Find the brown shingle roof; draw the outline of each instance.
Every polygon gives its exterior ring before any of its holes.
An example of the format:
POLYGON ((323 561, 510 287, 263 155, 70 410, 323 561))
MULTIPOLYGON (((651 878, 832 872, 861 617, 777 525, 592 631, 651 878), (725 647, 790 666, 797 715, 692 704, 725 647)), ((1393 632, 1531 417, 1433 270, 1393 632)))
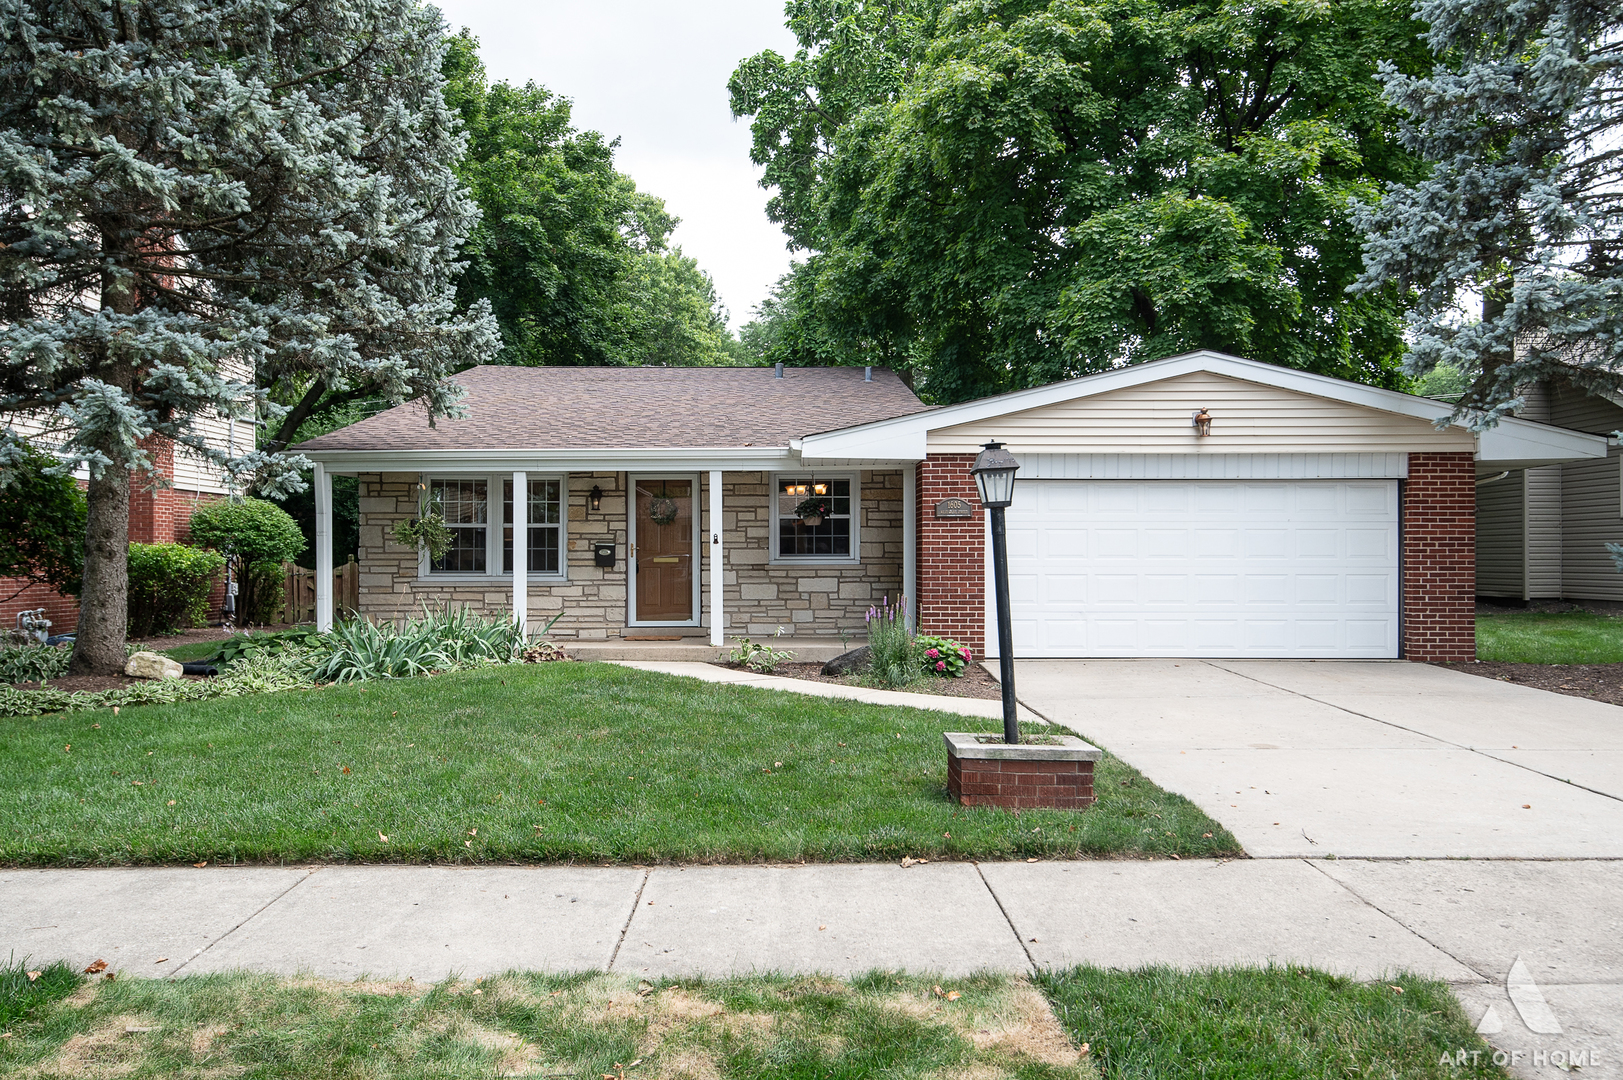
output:
POLYGON ((865 382, 863 369, 850 367, 786 368, 780 380, 772 368, 522 367, 486 365, 473 368, 454 377, 466 390, 464 420, 439 419, 431 429, 422 405, 412 401, 300 444, 294 450, 365 450, 780 447, 803 436, 924 411, 927 407, 888 369, 874 368, 872 382, 865 382))

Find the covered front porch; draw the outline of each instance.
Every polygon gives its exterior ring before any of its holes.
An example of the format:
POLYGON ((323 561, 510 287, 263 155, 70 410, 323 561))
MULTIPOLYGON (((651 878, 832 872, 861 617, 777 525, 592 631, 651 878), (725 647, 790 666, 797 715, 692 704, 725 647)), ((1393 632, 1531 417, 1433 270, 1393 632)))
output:
POLYGON ((804 660, 824 659, 866 641, 865 618, 870 607, 916 594, 917 482, 915 461, 864 460, 808 465, 777 447, 753 451, 571 455, 504 452, 357 451, 316 454, 317 626, 330 628, 334 611, 330 586, 332 554, 332 475, 359 477, 359 614, 393 622, 449 605, 464 605, 487 616, 508 612, 531 634, 568 642, 577 657, 604 659, 709 659, 733 637, 772 638, 804 660), (393 537, 397 523, 418 517, 428 506, 438 506, 453 537, 452 546, 440 560, 393 537), (794 511, 812 495, 828 499, 828 514, 812 524, 794 511))

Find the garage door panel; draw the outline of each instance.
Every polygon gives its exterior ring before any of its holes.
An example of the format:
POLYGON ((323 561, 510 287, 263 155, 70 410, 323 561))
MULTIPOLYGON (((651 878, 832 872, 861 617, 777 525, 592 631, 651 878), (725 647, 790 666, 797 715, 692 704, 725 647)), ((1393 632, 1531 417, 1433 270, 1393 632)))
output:
POLYGON ((1009 518, 1017 648, 1023 656, 1126 656, 1395 657, 1398 629, 1398 535, 1396 483, 1389 481, 1027 481, 1021 481, 1009 518), (1016 531, 1035 540, 1014 545, 1016 531))

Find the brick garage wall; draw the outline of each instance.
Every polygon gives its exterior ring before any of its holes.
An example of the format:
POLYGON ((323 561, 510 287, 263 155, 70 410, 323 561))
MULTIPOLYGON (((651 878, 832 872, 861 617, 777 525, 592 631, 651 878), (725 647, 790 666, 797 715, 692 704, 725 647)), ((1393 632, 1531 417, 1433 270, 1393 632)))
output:
POLYGON ((1402 484, 1402 655, 1412 661, 1466 661, 1475 660, 1476 494, 1473 454, 1466 452, 1409 454, 1408 478, 1402 484))
MULTIPOLYGON (((626 575, 626 495, 623 472, 570 473, 567 478, 567 581, 554 584, 530 581, 527 592, 530 626, 539 628, 560 611, 564 612, 549 637, 595 641, 619 635, 625 625, 626 575), (617 562, 613 569, 594 566, 593 543, 603 541, 616 542, 617 562), (587 498, 594 484, 604 491, 601 510, 590 511, 587 498)), ((432 610, 450 604, 467 606, 486 615, 512 611, 511 576, 503 575, 471 581, 420 580, 417 550, 397 544, 389 533, 395 522, 417 516, 419 491, 417 473, 369 473, 359 475, 359 604, 361 613, 375 619, 399 620, 420 615, 425 604, 432 610)))
POLYGON ((970 648, 978 658, 985 655, 985 511, 981 509, 977 489, 969 470, 975 459, 975 454, 931 454, 917 467, 918 515, 917 602, 922 631, 955 639, 970 648), (962 498, 975 508, 972 518, 936 519, 935 504, 946 498, 962 498))
MULTIPOLYGON (((903 510, 902 472, 894 470, 862 470, 860 476, 859 563, 845 566, 770 564, 770 553, 774 538, 775 521, 771 473, 723 473, 724 618, 726 636, 771 637, 780 625, 788 635, 837 638, 843 631, 854 647, 865 641, 867 610, 888 596, 895 603, 901 592, 903 552, 902 524, 903 510)), ((708 613, 708 553, 700 551, 703 602, 708 613)), ((711 530, 708 518, 708 476, 704 477, 702 538, 708 539, 711 530)))

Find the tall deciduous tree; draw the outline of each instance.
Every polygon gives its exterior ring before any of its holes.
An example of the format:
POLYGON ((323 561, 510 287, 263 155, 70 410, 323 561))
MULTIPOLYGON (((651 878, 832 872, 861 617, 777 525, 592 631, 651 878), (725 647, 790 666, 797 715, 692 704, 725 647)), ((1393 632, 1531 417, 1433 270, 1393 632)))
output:
MULTIPOLYGON (((435 416, 454 410, 455 392, 443 376, 494 354, 498 333, 486 306, 457 313, 452 282, 458 252, 478 213, 451 171, 464 143, 442 94, 443 29, 437 13, 413 0, 144 0, 2 0, 0 9, 0 413, 47 412, 65 436, 62 458, 88 464, 91 473, 81 615, 72 670, 101 673, 123 667, 129 494, 132 474, 151 468, 150 439, 169 438, 272 491, 302 460, 278 460, 254 449, 230 461, 202 438, 200 419, 266 404, 261 385, 302 379, 316 396, 329 385, 362 386, 393 401, 420 396, 435 416)), ((0 449, 10 460, 15 439, 7 428, 0 449)))
POLYGON ((925 394, 947 402, 1206 346, 1376 384, 1400 383, 1402 297, 1395 288, 1349 298, 1345 291, 1361 268, 1348 208, 1352 197, 1417 174, 1415 158, 1390 141, 1395 115, 1372 76, 1382 58, 1414 70, 1427 55, 1403 0, 1092 0, 998 0, 988 3, 791 0, 789 23, 803 46, 792 60, 765 53, 740 64, 730 85, 735 112, 754 116, 754 157, 777 190, 771 207, 795 244, 813 251, 796 289, 801 320, 809 312, 847 359, 916 367, 925 394))
POLYGON ((450 39, 445 61, 447 99, 467 127, 469 146, 457 169, 481 208, 483 218, 468 238, 464 256, 468 267, 458 286, 464 304, 488 299, 501 325, 501 362, 532 365, 683 364, 726 362, 729 338, 712 283, 694 262, 669 249, 669 236, 677 224, 660 199, 638 190, 633 180, 613 166, 614 143, 596 132, 574 129, 569 101, 536 84, 490 83, 477 53, 477 41, 465 30, 450 39))
POLYGON ((1429 75, 1413 76, 1386 65, 1381 74, 1390 100, 1408 114, 1399 136, 1405 147, 1437 163, 1423 180, 1389 187, 1380 202, 1362 207, 1359 221, 1369 232, 1362 289, 1387 288, 1393 281, 1416 291, 1411 362, 1419 373, 1443 364, 1475 377, 1456 405, 1460 414, 1486 425, 1518 404, 1520 387, 1557 375, 1597 391, 1623 390, 1623 10, 1612 0, 1531 0, 1509 4, 1469 0, 1423 0, 1415 8, 1439 61, 1429 75), (1482 317, 1465 307, 1483 295, 1482 317))

